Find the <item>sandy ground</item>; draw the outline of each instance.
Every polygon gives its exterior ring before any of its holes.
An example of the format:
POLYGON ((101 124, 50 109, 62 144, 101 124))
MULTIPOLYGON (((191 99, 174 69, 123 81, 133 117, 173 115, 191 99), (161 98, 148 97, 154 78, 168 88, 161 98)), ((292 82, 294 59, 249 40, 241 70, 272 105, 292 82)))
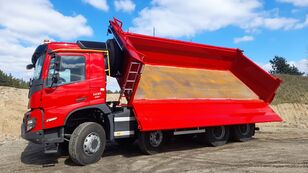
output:
MULTIPOLYGON (((16 89, 7 87, 0 87, 0 153, 0 172, 76 172, 308 172, 308 104, 282 104, 271 106, 275 111, 279 113, 284 120, 282 123, 274 123, 258 124, 261 129, 251 141, 243 143, 230 143, 224 146, 215 148, 202 146, 195 140, 190 141, 177 138, 165 146, 164 152, 151 156, 145 156, 141 154, 136 145, 125 149, 120 147, 115 144, 108 144, 106 151, 101 160, 95 164, 83 167, 75 166, 67 156, 53 155, 46 155, 42 153, 42 147, 28 142, 19 137, 20 131, 20 124, 22 120, 23 114, 27 109, 27 90, 16 89)), ((107 99, 114 99, 118 96, 110 95, 107 99)))
POLYGON ((272 128, 274 129, 278 127, 291 128, 296 128, 303 129, 303 128, 307 129, 308 127, 308 104, 303 104, 295 103, 293 104, 285 103, 283 104, 273 105, 271 106, 273 110, 279 114, 283 120, 283 122, 275 123, 269 123, 259 124, 260 127, 267 127, 272 128))
POLYGON ((274 130, 265 128, 258 132, 253 140, 243 143, 230 143, 221 147, 205 147, 199 144, 195 141, 189 141, 181 139, 176 139, 166 145, 162 153, 150 156, 141 155, 136 145, 129 148, 121 148, 115 144, 109 144, 101 160, 97 163, 85 167, 76 166, 67 156, 51 155, 44 155, 40 146, 33 144, 29 144, 23 140, 19 140, 7 141, 0 144, 0 172, 53 172, 57 173, 84 172, 155 172, 190 172, 194 173, 201 172, 298 172, 308 172, 308 129, 301 130, 289 128, 278 129, 274 130))
POLYGON ((5 136, 9 138, 11 137, 15 137, 20 135, 20 126, 22 121, 23 115, 27 110, 28 99, 27 94, 28 94, 28 90, 24 89, 18 89, 10 87, 1 87, 0 85, 0 117, 1 115, 0 124, 0 137, 1 137, 0 141, 5 136))

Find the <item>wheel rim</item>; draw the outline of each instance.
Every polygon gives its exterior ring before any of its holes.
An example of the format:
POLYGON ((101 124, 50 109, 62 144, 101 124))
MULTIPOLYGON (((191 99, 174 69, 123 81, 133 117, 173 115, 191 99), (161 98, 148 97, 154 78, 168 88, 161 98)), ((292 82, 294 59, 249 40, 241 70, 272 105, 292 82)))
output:
POLYGON ((157 147, 161 144, 163 139, 163 135, 161 131, 156 131, 154 132, 150 132, 150 139, 149 141, 151 146, 156 147, 157 147))
POLYGON ((225 136, 226 132, 225 127, 224 126, 220 126, 218 127, 214 127, 213 130, 213 134, 216 139, 221 139, 225 136))
POLYGON ((249 125, 250 124, 244 124, 246 125, 241 125, 239 126, 239 130, 242 135, 247 135, 249 132, 249 128, 250 130, 249 125))
POLYGON ((97 133, 93 132, 86 136, 86 137, 83 144, 83 149, 86 154, 91 155, 95 153, 99 150, 101 143, 100 137, 99 137, 97 133))

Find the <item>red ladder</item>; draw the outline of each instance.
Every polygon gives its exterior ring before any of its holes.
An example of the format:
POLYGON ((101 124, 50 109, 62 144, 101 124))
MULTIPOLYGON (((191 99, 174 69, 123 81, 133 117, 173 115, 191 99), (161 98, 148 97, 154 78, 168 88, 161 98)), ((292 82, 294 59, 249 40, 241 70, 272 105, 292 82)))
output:
POLYGON ((119 100, 120 104, 121 102, 121 100, 124 96, 126 99, 128 103, 129 101, 133 92, 134 87, 140 71, 141 65, 141 63, 137 62, 131 62, 130 65, 129 70, 122 88, 121 89, 119 100))

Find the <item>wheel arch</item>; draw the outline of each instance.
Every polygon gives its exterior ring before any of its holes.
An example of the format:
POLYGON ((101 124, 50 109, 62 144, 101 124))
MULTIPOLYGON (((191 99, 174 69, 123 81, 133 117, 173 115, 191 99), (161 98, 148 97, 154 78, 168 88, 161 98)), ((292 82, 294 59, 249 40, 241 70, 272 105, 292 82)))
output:
POLYGON ((114 125, 113 124, 113 116, 112 112, 109 107, 105 104, 100 104, 98 105, 94 105, 78 108, 73 110, 69 113, 65 119, 63 126, 64 126, 65 130, 72 131, 80 124, 84 122, 90 121, 97 122, 103 126, 106 132, 107 139, 113 139, 113 133, 111 129, 113 129, 114 125), (80 120, 78 118, 84 119, 79 122, 76 122, 80 120), (75 124, 71 124, 71 123, 76 120, 75 124))

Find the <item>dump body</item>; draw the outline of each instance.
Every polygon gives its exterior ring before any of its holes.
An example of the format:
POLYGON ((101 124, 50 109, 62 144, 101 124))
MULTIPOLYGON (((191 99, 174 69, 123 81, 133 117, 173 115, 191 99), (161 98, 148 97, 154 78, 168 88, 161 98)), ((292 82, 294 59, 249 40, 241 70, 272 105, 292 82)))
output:
POLYGON ((123 76, 118 78, 124 96, 128 101, 128 106, 132 106, 141 131, 192 128, 200 127, 252 123, 281 121, 281 119, 269 106, 281 81, 281 80, 272 76, 250 60, 238 49, 232 49, 160 38, 130 33, 122 31, 120 22, 116 20, 110 22, 111 26, 110 29, 113 33, 119 44, 125 52, 125 62, 123 76), (134 69, 140 74, 133 83, 127 84, 131 74, 131 63, 140 63, 142 68, 134 69), (128 85, 133 90, 125 91, 128 85))

